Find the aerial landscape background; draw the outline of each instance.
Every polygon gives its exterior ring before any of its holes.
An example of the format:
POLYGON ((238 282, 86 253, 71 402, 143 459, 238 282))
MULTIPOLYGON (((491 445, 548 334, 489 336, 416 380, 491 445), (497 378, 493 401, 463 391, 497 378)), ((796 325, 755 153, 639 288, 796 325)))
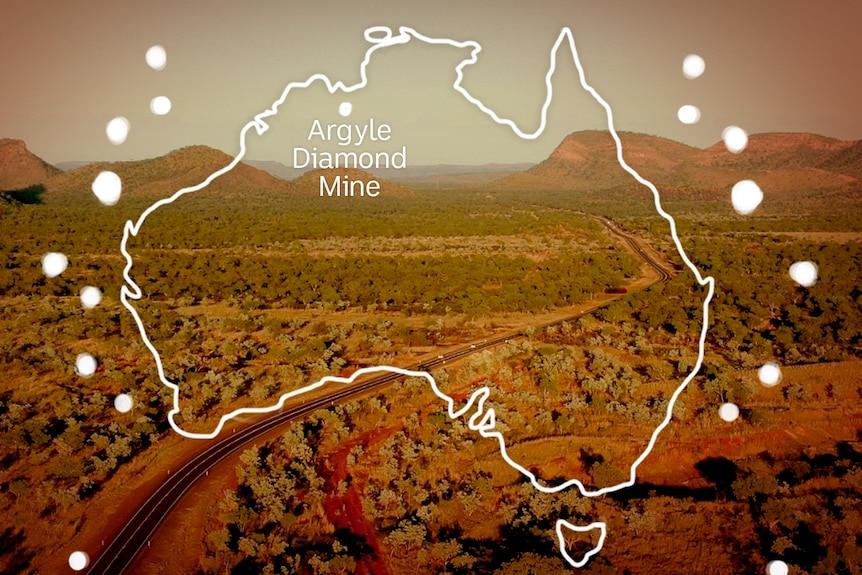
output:
POLYGON ((7 4, 0 25, 0 76, 7 78, 0 117, 0 461, 0 569, 5 573, 71 573, 70 556, 83 551, 92 573, 576 573, 560 554, 556 523, 606 522, 608 534, 567 532, 564 547, 576 559, 601 545, 581 573, 860 573, 862 568, 862 273, 862 77, 852 71, 862 58, 856 26, 862 11, 855 2, 731 2, 709 8, 684 2, 438 3, 327 4, 195 2, 93 3, 7 4), (122 306, 124 226, 157 202, 231 164, 243 126, 275 101, 288 83, 321 73, 350 85, 359 81, 367 27, 384 26, 482 44, 477 63, 464 69, 463 88, 531 133, 539 126, 550 49, 564 26, 571 28, 585 77, 612 108, 625 162, 657 187, 657 197, 621 167, 605 110, 581 86, 567 45, 560 48, 546 130, 534 140, 518 138, 451 89, 468 49, 412 42, 379 50, 368 65, 368 88, 330 95, 319 83, 293 93, 262 135, 249 131, 244 161, 208 185, 154 211, 126 245, 141 298, 122 306), (673 417, 627 489, 587 498, 573 488, 545 495, 502 459, 498 442, 478 434, 468 415, 452 417, 424 379, 368 376, 288 399, 279 415, 240 415, 212 441, 188 439, 173 431, 166 416, 178 400, 175 422, 188 432, 209 433, 230 410, 265 406, 326 376, 350 378, 363 368, 385 365, 428 372, 458 407, 483 392, 510 456, 545 486, 575 478, 593 490, 621 484, 667 412, 671 396, 698 365, 701 344, 704 362, 672 408, 673 417), (314 146, 323 151, 406 151, 406 168, 309 170, 293 166, 293 149, 314 146), (354 146, 311 136, 313 121, 362 125, 390 126, 392 139, 354 146), (380 196, 324 196, 321 180, 339 177, 381 184, 380 196), (763 190, 763 202, 747 212, 731 203, 732 188, 747 179, 763 190), (119 201, 100 201, 91 185, 106 170, 123 182, 119 201), (707 336, 700 345, 706 290, 691 268, 715 279, 707 336), (163 384, 130 309, 136 313, 177 394, 163 384), (105 124, 121 115, 131 128, 122 144, 108 141, 105 124), (704 75, 686 79, 681 64, 688 53, 704 57, 704 75), (732 151, 722 138, 729 125, 748 132, 744 149, 732 151), (168 53, 164 70, 148 67, 144 54, 157 43, 168 53), (697 105, 701 121, 685 125, 676 115, 683 104, 697 105), (800 281, 790 266, 811 261, 817 281, 800 281), (171 98, 169 114, 153 114, 150 102, 156 95, 171 98), (50 274, 50 253, 63 253, 65 269, 50 274), (89 285, 102 294, 93 306, 80 294, 89 285), (777 382, 764 377, 763 365, 779 369, 777 382))

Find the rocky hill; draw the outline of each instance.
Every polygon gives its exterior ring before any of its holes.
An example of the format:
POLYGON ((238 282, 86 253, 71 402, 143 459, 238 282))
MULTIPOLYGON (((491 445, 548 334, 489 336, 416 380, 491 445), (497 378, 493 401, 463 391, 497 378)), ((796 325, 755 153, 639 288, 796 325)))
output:
POLYGON ((46 162, 29 151, 26 145, 22 140, 12 139, 0 139, 0 191, 21 190, 39 184, 50 177, 60 173, 59 169, 46 162))
MULTIPOLYGON (((213 173, 229 165, 234 159, 224 152, 205 146, 191 146, 176 150, 158 158, 136 161, 94 163, 53 176, 44 182, 46 190, 45 199, 50 202, 61 201, 66 197, 84 194, 92 196, 91 185, 98 173, 107 170, 117 173, 123 184, 123 199, 151 201, 171 195, 180 189, 199 184, 213 173)), ((289 194, 292 190, 290 184, 263 171, 245 164, 240 163, 231 170, 213 180, 207 188, 196 194, 203 196, 227 199, 250 198, 258 195, 289 194)))

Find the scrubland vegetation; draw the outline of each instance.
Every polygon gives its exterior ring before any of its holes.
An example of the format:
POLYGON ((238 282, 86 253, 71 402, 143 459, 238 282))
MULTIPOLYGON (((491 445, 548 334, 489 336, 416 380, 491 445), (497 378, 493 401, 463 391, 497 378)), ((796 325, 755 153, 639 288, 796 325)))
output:
MULTIPOLYGON (((754 219, 729 216, 729 207, 680 196, 671 200, 691 259, 717 282, 704 368, 681 398, 671 424, 634 489, 597 499, 581 498, 575 489, 543 496, 503 463, 496 445, 447 417, 442 404, 419 381, 405 381, 378 395, 333 407, 285 429, 283 438, 247 449, 236 467, 236 484, 218 492, 219 514, 209 518, 190 572, 217 573, 559 573, 571 571, 558 555, 553 527, 558 517, 578 524, 607 519, 612 537, 585 573, 759 573, 770 558, 784 558, 796 573, 859 573, 862 538, 859 425, 860 381, 862 241, 818 242, 769 232, 826 231, 860 233, 852 204, 828 219, 773 207, 754 219), (821 280, 809 289, 796 286, 786 275, 790 264, 803 258, 818 262, 821 280), (766 391, 752 371, 771 359, 787 368, 783 385, 766 391), (717 407, 726 400, 739 404, 743 417, 732 425, 717 419, 717 407), (838 371, 797 372, 788 366, 837 362, 838 371)), ((696 362, 703 292, 680 264, 664 224, 641 202, 620 203, 614 194, 576 199, 561 194, 430 193, 367 204, 335 204, 295 198, 228 206, 202 195, 156 213, 129 246, 145 298, 137 305, 173 379, 182 385, 182 424, 207 431, 216 417, 235 407, 270 403, 280 394, 325 375, 377 364, 410 365, 420 357, 518 326, 521 336, 433 373, 443 390, 462 401, 479 386, 487 386, 511 455, 551 485, 572 476, 598 488, 620 482, 665 412, 669 396, 696 362), (589 317, 544 330, 531 328, 547 315, 628 285, 642 274, 639 261, 595 221, 577 211, 608 215, 661 250, 680 269, 675 279, 643 291, 632 290, 589 317)), ((123 221, 140 213, 133 199, 111 211, 84 197, 57 205, 0 205, 4 264, 0 269, 0 366, 4 373, 0 395, 0 507, 5 519, 0 571, 25 574, 40 568, 58 538, 70 538, 85 527, 90 506, 122 491, 135 462, 152 456, 168 439, 169 390, 160 384, 130 315, 117 302, 123 261, 117 252, 123 221), (38 261, 46 251, 63 251, 71 261, 60 278, 44 278, 38 261), (97 374, 85 380, 74 373, 75 356, 84 351, 100 359, 97 374), (77 296, 84 284, 104 288, 102 305, 83 311, 77 296), (110 402, 121 391, 134 395, 133 412, 118 415, 110 402)), ((589 548, 587 535, 571 541, 573 556, 589 548)))

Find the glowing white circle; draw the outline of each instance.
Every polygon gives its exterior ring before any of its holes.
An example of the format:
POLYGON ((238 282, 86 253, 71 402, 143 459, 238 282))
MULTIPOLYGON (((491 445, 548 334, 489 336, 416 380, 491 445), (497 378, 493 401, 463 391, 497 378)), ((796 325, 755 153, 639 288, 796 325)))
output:
POLYGON ((739 416, 740 412, 738 406, 732 403, 725 403, 720 407, 719 411, 719 415, 721 419, 727 422, 731 422, 736 420, 739 416))
POLYGON ((151 112, 157 115, 165 115, 169 113, 172 107, 171 101, 168 97, 164 96, 157 96, 151 100, 150 104, 150 108, 151 112))
POLYGON ((80 551, 76 551, 70 554, 68 562, 71 569, 75 571, 81 571, 86 568, 89 564, 89 556, 84 552, 80 551))
POLYGON ((41 261, 44 275, 50 278, 57 277, 65 271, 68 265, 68 259, 64 254, 57 252, 49 252, 44 255, 41 261))
POLYGON ((167 58, 165 49, 159 45, 154 45, 147 50, 146 55, 146 62, 153 70, 161 70, 165 68, 167 58))
POLYGON ((759 206, 762 201, 764 196, 762 191, 754 181, 750 180, 742 180, 733 186, 731 194, 731 199, 734 210, 741 215, 747 215, 753 212, 759 206))
POLYGON ((704 73, 705 69, 705 61, 699 55, 693 54, 689 54, 684 58, 683 65, 683 73, 686 78, 691 79, 696 79, 704 73))
POLYGON ((741 128, 736 126, 729 126, 722 131, 722 138, 726 147, 731 153, 739 153, 743 151, 747 145, 748 141, 747 133, 741 128))
POLYGON ((122 189, 122 181, 116 173, 109 171, 101 171, 94 180, 92 186, 92 190, 96 196, 103 205, 115 205, 119 200, 122 189))
POLYGON ((122 144, 127 138, 130 128, 130 123, 125 117, 115 117, 106 124, 106 134, 109 140, 116 145, 122 144))
POLYGON ((684 105, 678 109, 678 119, 685 124, 693 124, 699 122, 701 115, 700 110, 696 106, 690 105, 684 105))
POLYGON ((97 361, 93 356, 87 353, 81 353, 76 357, 75 369, 77 374, 82 377, 87 378, 93 375, 97 368, 97 361))
POLYGON ((100 303, 102 295, 101 291, 97 288, 92 286, 85 286, 80 293, 81 302, 84 308, 91 309, 95 307, 100 303))
POLYGON ((121 413, 125 413, 129 412, 132 408, 134 403, 132 398, 127 394, 121 394, 116 396, 114 400, 114 405, 115 409, 121 413))
POLYGON ((816 283, 818 275, 818 269, 816 263, 809 261, 803 261, 799 262, 795 262, 790 266, 789 273, 792 279, 804 287, 811 287, 816 283))
POLYGON ((779 364, 775 362, 766 362, 758 371, 758 378, 763 385, 767 387, 773 387, 781 382, 782 376, 779 364))

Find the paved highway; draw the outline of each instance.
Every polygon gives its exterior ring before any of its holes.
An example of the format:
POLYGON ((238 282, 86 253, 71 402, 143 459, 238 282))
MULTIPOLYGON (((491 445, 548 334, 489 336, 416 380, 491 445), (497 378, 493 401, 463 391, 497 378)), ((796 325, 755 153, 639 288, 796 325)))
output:
MULTIPOLYGON (((86 573, 93 575, 120 575, 128 569, 139 552, 147 543, 168 514, 186 492, 213 467, 224 459, 249 446, 259 437, 276 428, 304 417, 316 410, 347 401, 390 384, 403 376, 397 373, 387 373, 360 381, 348 387, 332 387, 331 393, 318 399, 308 400, 304 404, 283 410, 257 423, 212 441, 211 445, 180 468, 171 472, 162 484, 146 501, 92 563, 86 573)), ((463 346, 432 359, 405 369, 427 371, 436 367, 479 351, 523 337, 523 333, 517 332, 491 338, 463 346)), ((673 277, 671 273, 644 250, 637 239, 623 232, 609 219, 596 216, 610 231, 624 240, 644 261, 659 273, 658 279, 644 288, 669 280, 673 277)), ((571 316, 535 326, 537 330, 574 321, 610 303, 606 302, 591 307, 571 316)))
POLYGON ((649 288, 656 283, 664 283, 669 281, 674 276, 664 266, 644 250, 640 242, 637 238, 626 233, 619 229, 618 225, 607 218, 600 216, 590 216, 594 219, 600 222, 607 227, 607 229, 628 243, 633 250, 651 267, 658 272, 660 277, 658 281, 648 286, 649 288))

